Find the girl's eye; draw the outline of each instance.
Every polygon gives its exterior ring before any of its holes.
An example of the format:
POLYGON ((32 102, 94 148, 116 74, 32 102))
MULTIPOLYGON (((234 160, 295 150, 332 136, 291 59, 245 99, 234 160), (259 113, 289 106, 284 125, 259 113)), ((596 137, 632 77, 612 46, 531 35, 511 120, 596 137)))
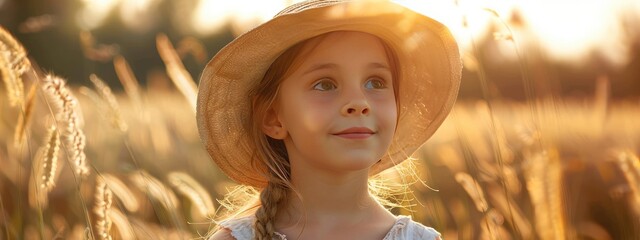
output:
POLYGON ((386 88, 385 82, 383 80, 376 78, 372 78, 368 80, 367 81, 365 84, 365 88, 370 89, 382 89, 386 88))
POLYGON ((336 89, 336 85, 330 81, 328 80, 322 80, 314 85, 313 88, 315 90, 323 91, 327 91, 331 90, 336 89))

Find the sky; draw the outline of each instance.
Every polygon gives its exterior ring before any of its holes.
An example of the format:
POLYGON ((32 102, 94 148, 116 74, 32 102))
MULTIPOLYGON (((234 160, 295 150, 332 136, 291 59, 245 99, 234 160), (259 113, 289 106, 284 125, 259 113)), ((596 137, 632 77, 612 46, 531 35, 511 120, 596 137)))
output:
MULTIPOLYGON (((640 88, 634 79, 640 78, 640 74, 637 70, 640 47, 640 1, 632 0, 395 0, 400 4, 438 20, 450 29, 458 41, 465 64, 465 71, 474 71, 478 61, 500 67, 504 61, 513 62, 521 61, 524 55, 533 53, 556 66, 561 66, 572 71, 558 76, 571 87, 586 83, 592 87, 599 74, 610 73, 613 83, 620 82, 620 91, 630 87, 640 88), (580 75, 580 71, 587 71, 588 75, 580 75)), ((130 61, 138 75, 143 75, 163 65, 155 52, 155 34, 165 32, 175 42, 189 35, 201 40, 211 55, 236 36, 270 19, 280 10, 299 0, 266 0, 262 1, 242 0, 16 0, 0 0, 0 24, 14 32, 45 70, 55 72, 71 79, 78 79, 95 72, 109 78, 114 77, 111 63, 105 62, 88 63, 83 61, 78 36, 80 32, 91 33, 96 39, 96 45, 123 55, 130 61), (77 70, 77 65, 83 65, 82 71, 77 70), (60 62, 61 55, 68 59, 60 62), (48 44, 57 46, 52 49, 48 44)), ((501 82, 518 77, 508 69, 498 69, 491 77, 501 82)), ((194 76, 198 75, 199 66, 194 66, 190 70, 194 76)))
MULTIPOLYGON (((533 1, 520 0, 396 0, 401 4, 432 17, 448 26, 465 49, 470 47, 472 39, 490 31, 497 36, 510 35, 523 47, 536 42, 549 57, 562 61, 578 63, 594 51, 602 54, 607 61, 616 66, 621 66, 628 62, 628 36, 639 32, 629 33, 631 26, 639 21, 636 16, 640 15, 640 1, 626 0, 540 0, 533 1), (518 16, 519 26, 513 26, 514 15, 518 16), (490 26, 499 26, 497 30, 490 26)), ((285 1, 281 0, 263 1, 239 0, 193 0, 175 5, 183 9, 177 9, 184 17, 177 20, 182 27, 197 35, 210 35, 230 25, 236 33, 244 32, 262 22, 266 21, 287 5, 299 1, 285 1)), ((126 26, 142 30, 153 23, 159 5, 162 0, 81 0, 82 6, 77 17, 78 27, 89 30, 100 27, 112 12, 117 12, 126 26)))

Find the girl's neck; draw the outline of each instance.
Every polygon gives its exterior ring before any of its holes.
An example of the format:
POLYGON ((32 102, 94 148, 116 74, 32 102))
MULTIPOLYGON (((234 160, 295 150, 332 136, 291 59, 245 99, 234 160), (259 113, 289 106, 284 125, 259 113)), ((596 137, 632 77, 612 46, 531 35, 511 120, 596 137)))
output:
POLYGON ((369 195, 368 190, 368 171, 365 170, 357 172, 353 172, 342 174, 325 174, 317 172, 309 173, 300 173, 298 176, 294 173, 291 180, 297 191, 291 191, 278 214, 278 220, 285 225, 294 224, 302 222, 306 222, 306 224, 324 224, 328 223, 343 224, 355 224, 386 211, 382 206, 369 195))

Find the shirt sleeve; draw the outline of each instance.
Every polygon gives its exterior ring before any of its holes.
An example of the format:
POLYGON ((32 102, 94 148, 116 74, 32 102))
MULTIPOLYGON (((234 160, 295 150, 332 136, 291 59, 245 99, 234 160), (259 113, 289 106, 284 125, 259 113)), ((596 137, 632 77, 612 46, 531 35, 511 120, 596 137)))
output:
POLYGON ((253 217, 241 217, 243 218, 224 220, 219 223, 220 227, 230 230, 232 236, 237 240, 249 240, 253 239, 254 235, 253 222, 253 217))
POLYGON ((403 238, 406 239, 422 239, 435 240, 441 238, 441 234, 434 229, 430 227, 425 226, 420 223, 413 221, 411 221, 407 230, 409 230, 407 232, 409 236, 406 236, 409 238, 403 238))
POLYGON ((426 227, 420 223, 414 221, 408 216, 401 216, 396 224, 385 238, 385 240, 411 240, 415 239, 426 240, 433 240, 438 239, 442 235, 434 229, 430 227, 426 227))

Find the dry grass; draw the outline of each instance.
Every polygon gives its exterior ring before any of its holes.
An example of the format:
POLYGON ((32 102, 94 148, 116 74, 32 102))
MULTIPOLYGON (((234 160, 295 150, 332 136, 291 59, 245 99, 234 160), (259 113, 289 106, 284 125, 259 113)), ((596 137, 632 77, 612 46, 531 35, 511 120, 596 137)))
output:
POLYGON ((4 29, 0 27, 0 75, 2 78, 5 85, 7 95, 11 106, 22 106, 24 99, 24 84, 21 78, 23 74, 31 68, 31 65, 27 57, 27 53, 20 43, 15 40, 11 34, 4 29))
POLYGON ((86 138, 82 129, 84 124, 83 116, 78 105, 78 101, 70 90, 66 86, 66 81, 54 75, 48 75, 42 80, 42 87, 46 100, 45 104, 49 107, 56 125, 61 130, 64 143, 69 160, 73 162, 76 173, 79 177, 86 177, 89 173, 88 164, 84 150, 86 142, 86 138))
POLYGON ((197 87, 191 76, 185 68, 178 54, 166 35, 160 33, 156 38, 157 49, 166 66, 166 70, 168 75, 172 80, 178 89, 188 101, 195 114, 196 105, 197 87))
POLYGON ((113 193, 106 183, 102 178, 98 177, 97 179, 95 195, 95 206, 93 210, 96 216, 96 227, 95 227, 97 234, 98 239, 109 240, 113 239, 110 233, 112 222, 110 213, 111 209, 113 193))
MULTIPOLYGON (((127 94, 114 93, 96 76, 90 77, 95 89, 70 87, 59 77, 24 73, 18 63, 26 59, 18 43, 5 33, 0 40, 4 47, 0 53, 0 61, 4 84, 0 89, 0 167, 0 238, 13 239, 44 238, 184 239, 203 236, 212 226, 207 218, 214 214, 216 205, 225 206, 235 199, 213 203, 231 189, 239 191, 252 190, 238 188, 217 170, 200 144, 193 114, 195 86, 165 35, 158 36, 158 47, 167 66, 168 73, 179 91, 164 91, 141 87, 124 58, 117 56, 113 59, 116 70, 127 94), (27 86, 31 89, 25 97, 21 86, 27 86)), ((414 156, 417 169, 422 179, 437 192, 417 182, 401 201, 415 200, 405 208, 393 209, 396 214, 412 214, 414 219, 441 231, 446 239, 630 239, 640 237, 640 161, 637 156, 640 149, 640 100, 609 102, 605 83, 591 100, 541 100, 526 103, 473 101, 459 102, 450 116, 432 139, 414 156)), ((87 52, 96 59, 109 60, 114 56, 95 53, 95 39, 83 32, 87 52)))
POLYGON ((212 200, 208 191, 203 187, 194 179, 188 174, 183 172, 170 172, 168 175, 168 180, 171 185, 181 194, 185 196, 190 200, 194 207, 202 217, 209 218, 213 218, 215 214, 215 208, 212 200))

